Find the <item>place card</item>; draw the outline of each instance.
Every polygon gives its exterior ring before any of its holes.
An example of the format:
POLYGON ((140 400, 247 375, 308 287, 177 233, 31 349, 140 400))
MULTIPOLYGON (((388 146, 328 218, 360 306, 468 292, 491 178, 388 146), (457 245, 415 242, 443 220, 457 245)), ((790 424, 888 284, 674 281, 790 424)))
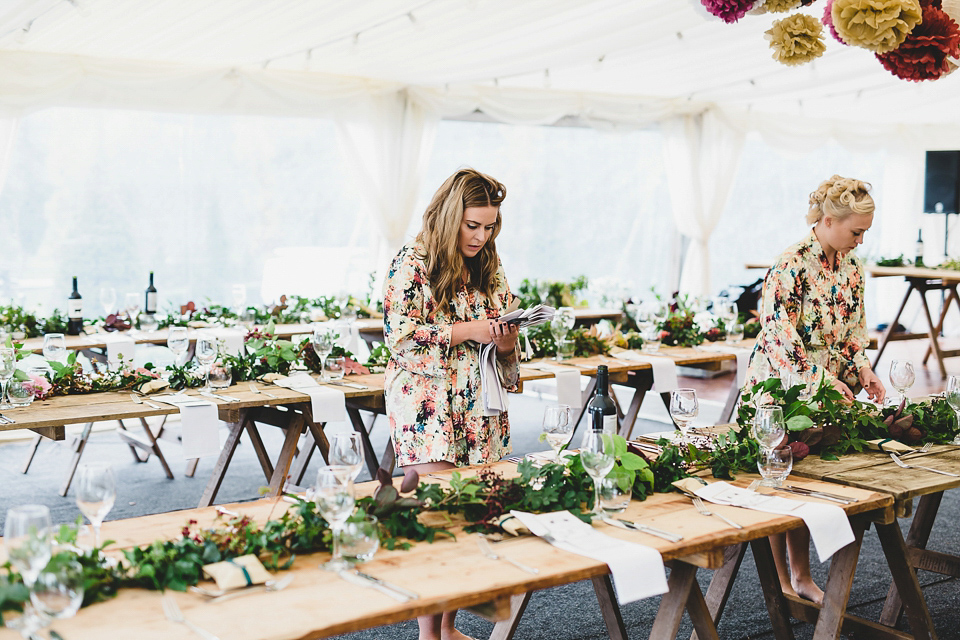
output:
POLYGON ((614 358, 625 361, 646 363, 651 365, 653 377, 653 387, 657 393, 664 393, 679 388, 676 363, 668 357, 660 356, 651 356, 628 350, 613 354, 614 358))
POLYGON ((122 363, 128 365, 133 363, 136 344, 134 338, 126 334, 120 333, 111 333, 103 336, 103 340, 107 348, 107 357, 108 363, 122 363))
POLYGON ((718 504, 731 505, 775 514, 795 516, 803 519, 810 532, 816 550, 821 562, 826 561, 837 551, 856 539, 845 512, 839 506, 799 501, 760 493, 741 488, 722 481, 718 481, 696 489, 694 493, 704 500, 718 504))
POLYGON ((345 399, 345 394, 338 390, 319 385, 313 377, 306 373, 302 373, 275 380, 274 384, 308 395, 311 400, 311 409, 315 423, 328 422, 337 422, 346 420, 345 399))
POLYGON ((567 511, 538 514, 513 510, 511 514, 519 520, 534 534, 540 536, 550 536, 549 543, 558 548, 606 563, 612 575, 619 603, 623 604, 666 593, 668 588, 661 554, 654 548, 605 535, 567 511))

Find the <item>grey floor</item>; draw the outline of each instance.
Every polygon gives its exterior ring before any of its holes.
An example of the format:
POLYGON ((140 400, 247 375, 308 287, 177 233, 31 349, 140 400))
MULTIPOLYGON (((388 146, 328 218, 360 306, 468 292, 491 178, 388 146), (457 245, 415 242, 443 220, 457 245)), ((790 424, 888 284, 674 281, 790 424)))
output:
MULTIPOLYGON (((86 461, 108 461, 113 464, 119 487, 117 502, 108 520, 196 507, 214 463, 212 457, 202 460, 194 478, 184 478, 179 445, 173 440, 160 442, 177 477, 168 481, 155 459, 138 465, 113 431, 94 432, 83 456, 86 461)), ((72 521, 79 515, 71 492, 66 499, 56 494, 72 452, 64 443, 43 442, 28 474, 19 473, 28 445, 26 440, 0 444, 0 480, 3 484, 0 519, 9 506, 31 502, 48 504, 56 522, 72 521)), ((515 637, 538 640, 582 640, 608 637, 590 584, 583 582, 534 593, 515 637)), ((747 554, 719 629, 721 639, 773 638, 751 556, 747 554)), ((876 535, 868 530, 850 600, 853 613, 876 620, 890 581, 876 535)), ((960 639, 960 592, 956 580, 921 572, 920 579, 941 640, 960 639)), ((252 448, 244 441, 238 449, 216 501, 220 503, 254 500, 265 481, 252 448)), ((535 385, 525 395, 511 398, 511 416, 515 453, 544 449, 538 439, 540 417, 545 399, 537 396, 535 385)), ((960 551, 956 524, 960 515, 956 491, 945 494, 929 548, 955 553, 960 551)), ((631 638, 647 638, 660 600, 655 598, 623 606, 622 613, 631 638)), ((415 620, 342 637, 357 640, 416 638, 415 620)), ((657 397, 646 398, 637 427, 639 432, 664 430, 666 415, 657 397)), ((460 614, 458 625, 465 633, 480 638, 488 636, 493 625, 469 614, 460 614)), ((281 442, 275 430, 264 428, 264 439, 270 452, 278 452, 281 442)), ((373 432, 374 445, 382 448, 386 436, 382 417, 373 432)), ((794 632, 800 640, 812 637, 812 626, 798 623, 794 632)), ((828 565, 815 565, 814 576, 823 586, 828 565)), ((705 590, 711 572, 701 571, 698 579, 705 590)), ((720 407, 707 407, 700 421, 710 423, 710 411, 718 411, 720 407)), ((320 462, 314 459, 306 477, 311 478, 320 462)), ((688 638, 691 629, 687 624, 678 637, 688 638)), ((175 437, 179 425, 173 423, 168 431, 175 437)), ((327 427, 334 430, 347 429, 345 423, 327 427)), ((901 522, 905 531, 910 520, 901 522)))

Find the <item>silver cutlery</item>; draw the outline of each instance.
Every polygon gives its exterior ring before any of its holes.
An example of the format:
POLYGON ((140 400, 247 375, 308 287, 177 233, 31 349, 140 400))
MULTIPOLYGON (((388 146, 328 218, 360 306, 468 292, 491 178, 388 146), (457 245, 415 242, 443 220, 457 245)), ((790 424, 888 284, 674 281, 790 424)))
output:
POLYGON ((761 480, 757 479, 755 479, 748 485, 747 490, 748 491, 752 492, 756 492, 757 488, 760 486, 761 480))
POLYGON ((742 526, 719 513, 713 512, 706 508, 701 498, 697 496, 692 498, 693 505, 699 514, 706 516, 713 516, 718 518, 727 524, 737 529, 742 529, 742 526))
POLYGON ((225 402, 232 403, 241 401, 239 399, 221 395, 211 392, 205 391, 201 391, 200 395, 211 398, 218 399, 225 402))
POLYGON ((216 603, 225 601, 246 595, 256 593, 281 591, 291 584, 294 578, 294 574, 290 574, 278 580, 269 580, 261 585, 257 585, 245 588, 228 591, 213 591, 194 586, 190 587, 191 591, 207 596, 211 598, 207 603, 216 603))
POLYGON ((484 556, 492 560, 500 560, 508 563, 523 571, 533 574, 539 574, 539 569, 530 566, 515 560, 507 556, 495 552, 488 541, 482 537, 478 537, 477 542, 479 549, 484 556))
POLYGON ((3 415, 4 414, 0 414, 0 423, 5 424, 14 424, 17 422, 16 421, 3 415))
POLYGON ((844 498, 840 498, 836 497, 831 494, 823 494, 818 492, 798 490, 794 488, 780 487, 774 487, 774 490, 795 495, 809 497, 813 497, 846 505, 852 504, 851 500, 844 498))
POLYGON ((854 503, 858 501, 858 499, 843 495, 829 493, 825 491, 807 488, 794 485, 783 485, 787 488, 799 492, 810 493, 846 501, 850 503, 854 503))
POLYGON ((325 381, 324 384, 328 384, 338 386, 342 386, 351 388, 359 390, 364 390, 369 389, 369 387, 361 384, 338 380, 336 381, 330 380, 332 381, 325 381))
POLYGON ((910 456, 926 453, 930 451, 933 445, 933 442, 927 442, 921 449, 912 451, 901 455, 900 457, 903 458, 910 456))
POLYGON ((154 409, 161 410, 162 408, 158 405, 154 403, 147 400, 142 399, 136 393, 131 393, 130 396, 133 402, 137 404, 145 404, 150 407, 154 409))
POLYGON ((619 518, 604 517, 602 520, 609 525, 620 528, 624 528, 641 532, 673 542, 678 542, 683 540, 683 536, 650 526, 636 523, 631 521, 619 518))
POLYGON ((278 396, 258 388, 255 383, 251 381, 248 386, 250 391, 255 394, 262 395, 275 399, 278 399, 278 396))
POLYGON ((370 575, 356 570, 343 569, 337 572, 342 579, 357 585, 375 589, 401 602, 407 602, 411 600, 420 598, 418 594, 402 587, 397 586, 370 575))
POLYGON ((953 477, 960 477, 960 474, 957 474, 928 467, 917 465, 909 465, 901 461, 899 457, 894 453, 890 453, 891 457, 896 464, 902 468, 909 469, 919 469, 953 477))
POLYGON ((219 640, 219 638, 213 634, 185 619, 179 607, 173 599, 169 596, 162 597, 162 604, 164 612, 168 620, 178 624, 182 624, 198 635, 208 640, 219 640))

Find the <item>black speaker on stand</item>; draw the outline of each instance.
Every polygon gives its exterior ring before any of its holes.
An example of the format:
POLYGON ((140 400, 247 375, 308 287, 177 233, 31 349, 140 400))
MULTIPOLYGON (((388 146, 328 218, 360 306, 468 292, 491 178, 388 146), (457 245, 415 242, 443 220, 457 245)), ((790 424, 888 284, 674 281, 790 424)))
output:
POLYGON ((948 244, 949 214, 960 214, 960 151, 926 151, 925 176, 924 213, 945 214, 944 255, 948 259, 948 244))

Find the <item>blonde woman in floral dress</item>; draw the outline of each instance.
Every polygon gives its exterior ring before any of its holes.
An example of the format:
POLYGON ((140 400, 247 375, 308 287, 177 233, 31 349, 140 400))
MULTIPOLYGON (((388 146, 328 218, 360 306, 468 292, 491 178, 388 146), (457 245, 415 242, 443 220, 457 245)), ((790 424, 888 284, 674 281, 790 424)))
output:
MULTIPOLYGON (((497 180, 468 168, 449 177, 434 196, 423 217, 423 227, 415 241, 402 248, 390 266, 384 292, 384 330, 391 356, 385 375, 385 402, 398 465, 424 472, 498 460, 510 451, 510 433, 507 412, 486 417, 481 391, 478 344, 496 343, 498 377, 504 388, 514 388, 518 379, 517 327, 496 321, 513 300, 494 243, 501 227, 500 205, 507 191, 497 180)), ((420 640, 464 640, 468 638, 453 627, 456 611, 420 618, 420 640)))
MULTIPOLYGON (((864 275, 862 261, 851 251, 861 244, 873 221, 874 203, 867 183, 834 175, 810 195, 807 223, 814 226, 807 237, 787 249, 768 272, 764 282, 760 319, 762 327, 750 361, 745 389, 772 377, 781 377, 788 371, 808 385, 817 385, 823 378, 851 402, 861 387, 873 401, 883 402, 886 390, 871 368, 865 353, 868 344, 864 305, 864 275)), ((782 589, 820 603, 824 594, 809 574, 809 533, 805 528, 787 533, 786 544, 790 557, 790 571, 788 575, 783 535, 771 539, 782 589)))

